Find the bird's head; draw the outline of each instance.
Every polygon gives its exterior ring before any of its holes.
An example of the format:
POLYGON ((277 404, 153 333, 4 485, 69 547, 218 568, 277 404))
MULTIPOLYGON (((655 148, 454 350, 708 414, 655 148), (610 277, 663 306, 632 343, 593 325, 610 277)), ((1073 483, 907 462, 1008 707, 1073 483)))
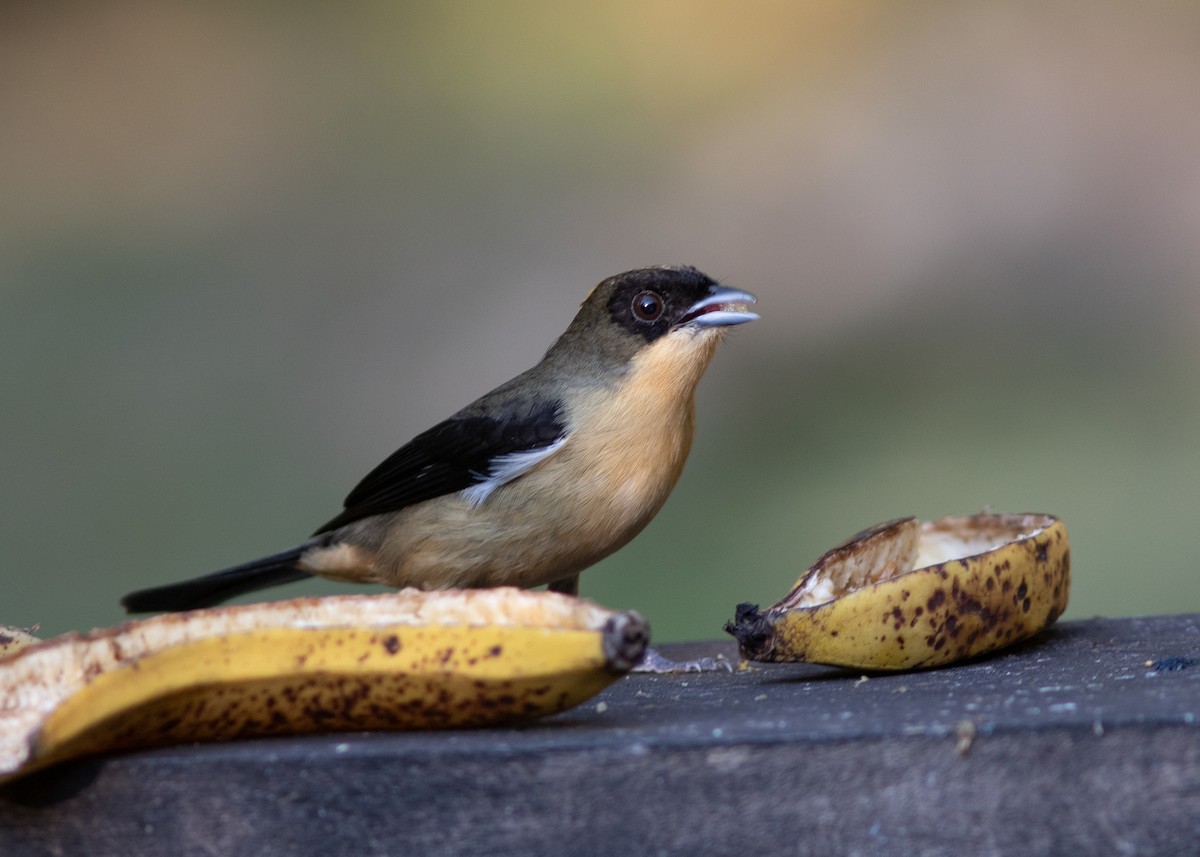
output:
POLYGON ((585 360, 616 367, 627 365, 635 359, 646 360, 653 357, 681 365, 695 365, 697 379, 707 365, 728 327, 759 318, 750 308, 757 301, 753 294, 725 286, 691 266, 662 266, 631 270, 605 279, 592 290, 567 330, 548 354, 574 362, 585 360))

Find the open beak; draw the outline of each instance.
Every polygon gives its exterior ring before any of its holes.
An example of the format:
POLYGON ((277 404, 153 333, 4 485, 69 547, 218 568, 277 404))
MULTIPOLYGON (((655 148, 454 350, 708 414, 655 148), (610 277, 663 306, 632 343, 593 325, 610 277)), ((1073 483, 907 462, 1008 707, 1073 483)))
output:
POLYGON ((750 306, 756 302, 756 297, 750 293, 721 286, 715 284, 702 299, 691 306, 680 319, 676 326, 690 325, 702 327, 714 327, 735 325, 758 319, 760 315, 750 310, 750 306))

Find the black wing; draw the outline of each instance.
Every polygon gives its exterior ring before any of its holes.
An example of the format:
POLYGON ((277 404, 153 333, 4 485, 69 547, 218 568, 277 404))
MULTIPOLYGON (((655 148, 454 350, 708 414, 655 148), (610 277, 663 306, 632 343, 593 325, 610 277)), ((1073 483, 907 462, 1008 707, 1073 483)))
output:
POLYGON ((513 410, 504 416, 470 414, 456 415, 419 435, 391 455, 367 475, 346 497, 343 511, 316 531, 314 535, 330 531, 363 518, 397 510, 416 503, 467 488, 484 480, 495 458, 507 454, 545 448, 563 436, 565 429, 557 404, 540 403, 531 407, 513 410))

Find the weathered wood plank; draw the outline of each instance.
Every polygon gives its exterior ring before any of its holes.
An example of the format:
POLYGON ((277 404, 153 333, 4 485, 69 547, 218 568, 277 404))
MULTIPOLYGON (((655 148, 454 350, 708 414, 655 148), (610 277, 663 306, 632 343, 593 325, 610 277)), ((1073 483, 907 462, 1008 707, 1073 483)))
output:
MULTIPOLYGON (((259 854, 682 854, 1177 854, 1194 853, 1200 838, 1200 615, 1063 623, 1021 649, 971 664, 923 673, 869 676, 812 666, 772 666, 727 675, 631 676, 581 708, 532 727, 455 733, 350 734, 167 749, 68 764, 0 790, 0 855, 259 854)), ((727 642, 664 647, 671 657, 734 652, 727 642)))

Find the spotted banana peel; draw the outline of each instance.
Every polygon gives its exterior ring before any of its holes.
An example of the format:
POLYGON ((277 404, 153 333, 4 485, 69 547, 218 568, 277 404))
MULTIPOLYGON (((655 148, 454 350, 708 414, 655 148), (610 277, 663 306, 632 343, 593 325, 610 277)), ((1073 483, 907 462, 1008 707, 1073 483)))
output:
POLYGON ((70 757, 105 751, 184 742, 345 730, 469 727, 526 720, 562 711, 591 697, 634 666, 643 655, 650 635, 645 621, 635 612, 619 613, 559 593, 500 589, 307 598, 162 615, 83 635, 71 633, 0 656, 0 780, 9 779, 70 757))
POLYGON ((41 641, 35 634, 38 629, 36 625, 30 628, 22 628, 0 625, 0 659, 15 653, 21 649, 41 641))
POLYGON ((799 661, 873 670, 896 670, 933 667, 985 654, 1031 637, 1055 621, 1067 605, 1070 580, 1070 555, 1067 531, 1061 520, 1047 514, 977 514, 921 523, 915 518, 902 518, 869 528, 824 554, 781 601, 764 611, 752 604, 738 604, 735 618, 725 629, 736 637, 743 658, 771 662, 799 661))

